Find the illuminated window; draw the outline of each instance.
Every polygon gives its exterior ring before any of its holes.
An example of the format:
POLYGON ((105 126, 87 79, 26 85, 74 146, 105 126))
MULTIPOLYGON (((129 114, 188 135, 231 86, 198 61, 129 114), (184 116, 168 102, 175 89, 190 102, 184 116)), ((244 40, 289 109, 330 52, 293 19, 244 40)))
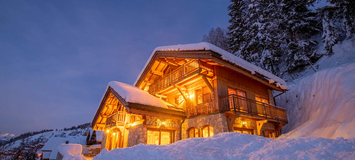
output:
POLYGON ((228 89, 228 95, 232 95, 233 94, 235 95, 234 100, 230 98, 230 104, 231 108, 234 107, 233 101, 235 104, 236 108, 238 108, 242 111, 247 111, 247 105, 246 96, 246 92, 240 90, 229 88, 228 89))
POLYGON ((202 129, 202 136, 205 137, 210 137, 214 135, 213 127, 211 126, 207 126, 203 128, 202 129))
POLYGON ((199 137, 198 129, 194 128, 190 128, 188 131, 188 137, 191 138, 195 137, 199 137))
POLYGON ((202 104, 203 102, 202 91, 203 90, 199 89, 197 90, 196 91, 196 104, 202 104))
POLYGON ((257 95, 255 95, 255 100, 261 102, 265 103, 269 103, 269 101, 268 100, 257 95))
POLYGON ((160 145, 164 145, 172 143, 172 132, 168 131, 161 131, 157 130, 157 131, 152 130, 148 130, 147 133, 148 134, 147 139, 147 144, 160 145))
POLYGON ((195 90, 196 98, 196 104, 201 104, 211 102, 211 95, 210 91, 207 87, 203 87, 200 89, 195 90))

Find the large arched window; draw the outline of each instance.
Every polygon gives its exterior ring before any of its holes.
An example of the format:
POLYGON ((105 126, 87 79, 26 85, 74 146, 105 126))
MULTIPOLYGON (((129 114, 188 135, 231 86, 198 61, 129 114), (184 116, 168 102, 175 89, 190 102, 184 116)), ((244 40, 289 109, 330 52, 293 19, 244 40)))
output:
POLYGON ((198 129, 197 129, 193 127, 189 129, 188 130, 188 138, 199 137, 198 129))
POLYGON ((209 125, 207 126, 206 126, 201 129, 202 131, 202 137, 210 137, 214 135, 213 127, 209 125))

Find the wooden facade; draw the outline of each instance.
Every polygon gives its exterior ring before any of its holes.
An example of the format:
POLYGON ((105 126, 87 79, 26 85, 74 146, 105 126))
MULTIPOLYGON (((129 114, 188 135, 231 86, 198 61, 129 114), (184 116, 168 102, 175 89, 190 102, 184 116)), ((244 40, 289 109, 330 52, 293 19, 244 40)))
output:
POLYGON ((102 148, 106 148, 110 149, 131 146, 141 143, 162 145, 172 143, 178 140, 193 137, 206 137, 223 132, 235 132, 253 134, 272 138, 276 138, 280 133, 281 127, 288 123, 285 109, 275 106, 273 98, 272 91, 285 91, 273 83, 269 83, 268 79, 258 74, 253 74, 249 71, 227 60, 222 59, 220 54, 210 50, 197 50, 193 51, 156 51, 150 60, 135 84, 135 86, 161 99, 168 104, 169 108, 161 108, 139 104, 126 103, 112 88, 108 88, 106 93, 96 114, 92 123, 94 130, 104 130, 106 133, 103 139, 102 148))

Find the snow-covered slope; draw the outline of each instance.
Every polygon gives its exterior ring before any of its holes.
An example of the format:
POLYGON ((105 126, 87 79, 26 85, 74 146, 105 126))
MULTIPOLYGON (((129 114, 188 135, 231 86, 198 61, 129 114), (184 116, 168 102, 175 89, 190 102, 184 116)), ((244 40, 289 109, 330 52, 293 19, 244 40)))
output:
POLYGON ((6 133, 2 133, 4 134, 0 134, 0 141, 9 141, 10 139, 15 137, 15 135, 14 134, 6 133))
POLYGON ((355 52, 355 38, 336 45, 334 47, 335 54, 333 56, 321 58, 314 66, 318 69, 316 73, 311 70, 307 70, 302 77, 299 78, 288 84, 291 90, 276 98, 277 105, 286 107, 289 121, 289 124, 283 127, 284 137, 294 138, 301 137, 312 137, 335 138, 339 137, 350 138, 355 138, 355 52))
POLYGON ((179 159, 183 160, 190 159, 198 160, 237 159, 353 159, 355 156, 355 139, 345 139, 341 138, 337 139, 310 138, 288 139, 278 139, 276 140, 253 135, 234 133, 222 133, 212 137, 206 138, 193 138, 182 140, 172 144, 163 146, 149 145, 138 145, 130 148, 116 149, 109 152, 106 149, 102 150, 100 154, 93 158, 93 160, 100 160, 129 159, 144 160, 148 159, 157 160, 172 160, 179 159))

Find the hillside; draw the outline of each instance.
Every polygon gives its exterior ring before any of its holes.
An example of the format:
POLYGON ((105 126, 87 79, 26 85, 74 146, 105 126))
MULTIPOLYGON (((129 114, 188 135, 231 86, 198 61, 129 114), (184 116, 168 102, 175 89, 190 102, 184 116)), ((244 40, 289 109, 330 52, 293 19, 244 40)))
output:
POLYGON ((66 128, 54 131, 55 130, 46 131, 30 132, 19 135, 21 136, 14 137, 1 146, 0 144, 0 159, 11 159, 12 156, 17 154, 22 155, 21 151, 25 148, 33 148, 32 152, 37 153, 41 153, 41 149, 51 137, 69 137, 84 138, 83 135, 89 128, 89 123, 85 123, 87 124, 80 125, 76 127, 74 126, 70 128, 66 128), (6 154, 10 154, 8 155, 6 157, 6 154))
POLYGON ((276 98, 277 105, 286 107, 289 123, 283 129, 284 137, 292 138, 305 137, 312 137, 335 138, 339 137, 348 138, 355 138, 355 130, 353 126, 355 126, 355 112, 354 108, 355 100, 355 39, 343 41, 343 43, 334 46, 334 55, 321 58, 314 66, 317 70, 316 74, 311 68, 307 70, 302 74, 304 75, 289 83, 290 91, 276 98))

